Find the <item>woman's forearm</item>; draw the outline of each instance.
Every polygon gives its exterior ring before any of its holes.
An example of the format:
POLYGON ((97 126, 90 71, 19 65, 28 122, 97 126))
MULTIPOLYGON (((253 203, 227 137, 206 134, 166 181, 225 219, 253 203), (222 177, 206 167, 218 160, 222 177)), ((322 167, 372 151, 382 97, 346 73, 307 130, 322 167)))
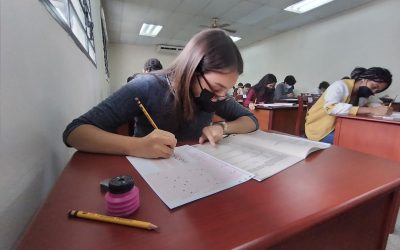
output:
POLYGON ((84 124, 74 129, 69 135, 67 139, 67 143, 72 146, 79 150, 89 152, 104 153, 109 154, 128 155, 129 151, 130 145, 134 144, 132 140, 138 139, 130 137, 111 133, 98 128, 92 125, 84 124))
POLYGON ((226 133, 230 134, 237 133, 248 133, 256 130, 256 125, 254 121, 250 118, 247 116, 243 116, 233 121, 227 122, 227 129, 226 133))

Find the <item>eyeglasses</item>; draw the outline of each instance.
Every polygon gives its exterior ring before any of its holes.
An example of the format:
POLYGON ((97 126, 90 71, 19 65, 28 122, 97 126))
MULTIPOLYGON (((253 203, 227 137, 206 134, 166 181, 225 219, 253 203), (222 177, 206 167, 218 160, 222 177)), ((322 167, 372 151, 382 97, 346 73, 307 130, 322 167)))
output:
MULTIPOLYGON (((213 95, 214 93, 214 95, 211 99, 212 102, 216 102, 228 100, 227 99, 230 97, 226 95, 222 96, 215 94, 216 91, 214 90, 209 82, 206 78, 203 73, 200 74, 201 76, 204 80, 210 89, 213 95)), ((199 83, 201 87, 200 80, 199 82, 199 83)))

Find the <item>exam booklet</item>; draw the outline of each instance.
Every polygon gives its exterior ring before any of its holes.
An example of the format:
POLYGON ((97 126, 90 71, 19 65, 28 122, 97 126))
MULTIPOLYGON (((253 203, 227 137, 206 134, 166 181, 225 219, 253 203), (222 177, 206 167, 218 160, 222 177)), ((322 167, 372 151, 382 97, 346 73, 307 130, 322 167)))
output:
POLYGON ((267 108, 270 107, 292 107, 296 106, 297 103, 269 103, 265 104, 255 104, 255 107, 267 108))
POLYGON ((381 118, 385 120, 391 120, 400 121, 400 112, 394 112, 390 115, 381 116, 377 115, 373 115, 373 117, 381 118))
POLYGON ((310 153, 321 149, 325 149, 330 147, 329 143, 316 142, 303 138, 273 133, 265 132, 258 130, 248 134, 243 134, 231 135, 218 142, 214 148, 210 143, 194 145, 196 148, 219 159, 232 165, 254 174, 254 179, 261 181, 285 169, 306 158, 310 153))

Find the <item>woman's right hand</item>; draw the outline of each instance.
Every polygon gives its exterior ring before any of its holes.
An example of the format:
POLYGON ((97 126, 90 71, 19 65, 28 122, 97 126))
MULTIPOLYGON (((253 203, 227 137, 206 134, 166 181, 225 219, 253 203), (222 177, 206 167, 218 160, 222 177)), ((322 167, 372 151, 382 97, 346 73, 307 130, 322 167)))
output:
POLYGON ((139 143, 133 148, 135 148, 131 155, 138 157, 147 158, 168 158, 173 155, 174 149, 177 143, 177 139, 176 139, 174 134, 163 130, 155 129, 151 133, 144 137, 140 138, 134 138, 139 139, 139 143))
POLYGON ((370 109, 370 114, 373 115, 381 116, 390 115, 392 114, 393 110, 391 107, 387 106, 380 106, 376 107, 372 107, 368 108, 370 109))

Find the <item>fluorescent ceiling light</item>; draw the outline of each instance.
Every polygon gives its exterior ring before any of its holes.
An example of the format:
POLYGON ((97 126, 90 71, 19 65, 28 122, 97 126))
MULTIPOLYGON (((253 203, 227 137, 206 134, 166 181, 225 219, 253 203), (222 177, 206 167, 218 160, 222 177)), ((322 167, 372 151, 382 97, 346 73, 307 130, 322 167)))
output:
POLYGON ((333 1, 335 0, 303 0, 286 8, 284 10, 301 14, 316 8, 320 6, 328 3, 333 1))
POLYGON ((231 39, 235 42, 241 40, 239 39, 243 39, 240 37, 230 36, 231 39))
POLYGON ((143 24, 140 31, 140 35, 145 36, 149 36, 153 37, 157 36, 159 32, 160 32, 163 27, 163 26, 151 24, 143 23, 143 24))

